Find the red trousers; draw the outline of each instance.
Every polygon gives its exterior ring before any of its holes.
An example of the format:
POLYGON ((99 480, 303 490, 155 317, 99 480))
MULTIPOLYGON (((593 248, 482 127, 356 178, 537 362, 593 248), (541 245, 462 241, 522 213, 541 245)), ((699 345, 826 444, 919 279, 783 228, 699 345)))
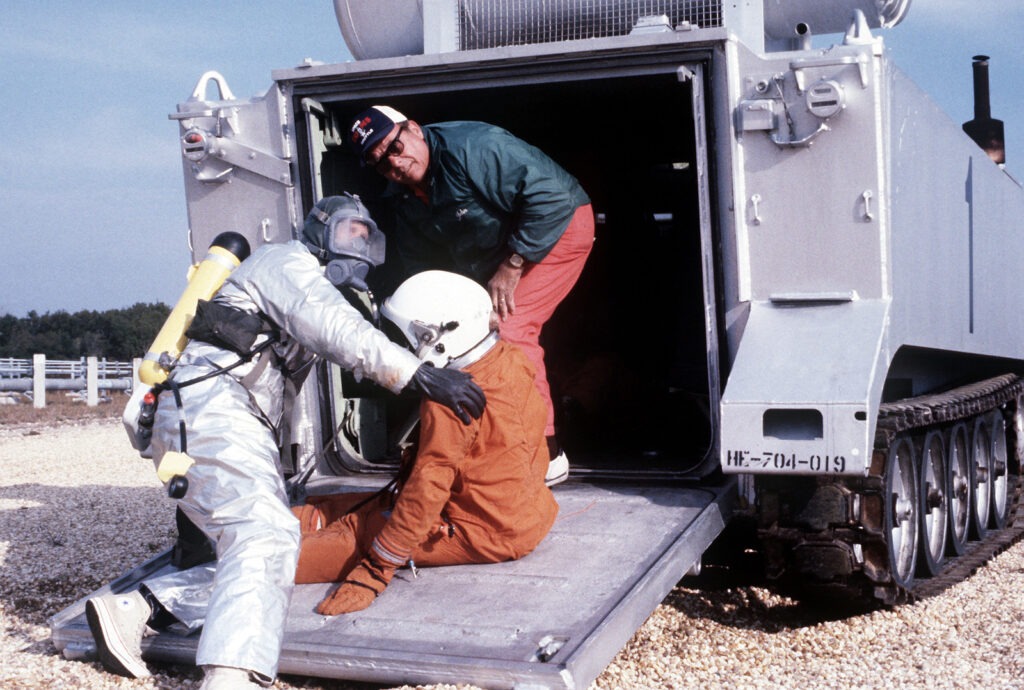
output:
POLYGON ((539 342, 541 329, 578 280, 594 243, 595 229, 592 207, 588 204, 577 209, 563 235, 541 262, 531 265, 524 271, 514 294, 516 313, 499 325, 502 339, 520 346, 536 370, 535 383, 548 410, 544 436, 554 436, 554 411, 544 361, 544 351, 539 342))

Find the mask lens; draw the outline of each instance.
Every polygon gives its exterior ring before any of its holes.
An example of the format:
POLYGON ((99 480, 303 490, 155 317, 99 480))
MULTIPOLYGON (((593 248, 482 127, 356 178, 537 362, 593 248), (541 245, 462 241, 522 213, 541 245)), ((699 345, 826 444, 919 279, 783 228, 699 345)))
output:
POLYGON ((327 252, 334 256, 347 256, 362 259, 375 267, 384 263, 386 239, 371 218, 353 208, 343 208, 335 212, 325 223, 325 243, 327 252))
POLYGON ((333 223, 330 233, 329 250, 338 254, 348 254, 365 255, 368 247, 368 240, 370 233, 370 228, 365 222, 348 217, 338 219, 333 223))

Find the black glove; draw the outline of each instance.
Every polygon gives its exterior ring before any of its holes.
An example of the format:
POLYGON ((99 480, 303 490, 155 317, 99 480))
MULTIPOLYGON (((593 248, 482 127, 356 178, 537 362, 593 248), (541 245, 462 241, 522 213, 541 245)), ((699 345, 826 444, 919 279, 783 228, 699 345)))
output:
POLYGON ((422 393, 431 399, 448 407, 467 425, 471 423, 470 414, 474 418, 480 418, 487 400, 483 392, 469 374, 455 369, 439 369, 429 363, 424 363, 417 369, 407 387, 422 393))

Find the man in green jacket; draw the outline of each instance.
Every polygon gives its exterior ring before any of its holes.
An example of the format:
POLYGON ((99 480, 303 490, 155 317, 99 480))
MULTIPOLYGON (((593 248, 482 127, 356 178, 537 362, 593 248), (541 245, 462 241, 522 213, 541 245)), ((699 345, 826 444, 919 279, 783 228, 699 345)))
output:
POLYGON ((542 151, 496 126, 481 122, 455 121, 421 126, 389 106, 377 105, 356 116, 350 128, 350 144, 363 163, 373 167, 390 182, 386 196, 396 216, 392 237, 407 276, 432 268, 464 274, 486 287, 500 319, 500 337, 521 347, 536 369, 536 384, 547 407, 546 435, 552 460, 547 479, 549 486, 564 480, 568 473, 568 461, 555 437, 554 414, 539 336, 542 328, 577 281, 594 242, 594 219, 589 197, 576 180, 542 151))

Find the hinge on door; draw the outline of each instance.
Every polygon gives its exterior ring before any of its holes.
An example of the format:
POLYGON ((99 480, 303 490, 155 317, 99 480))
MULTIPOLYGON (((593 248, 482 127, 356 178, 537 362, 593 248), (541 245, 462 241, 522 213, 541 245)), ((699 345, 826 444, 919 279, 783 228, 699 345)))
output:
POLYGON ((544 662, 549 662, 568 640, 568 637, 563 636, 545 635, 538 643, 538 647, 531 657, 531 661, 544 662))
POLYGON ((239 113, 246 104, 236 101, 220 73, 210 71, 201 77, 188 101, 178 107, 178 112, 169 115, 170 119, 179 121, 183 130, 180 140, 183 157, 189 162, 193 174, 199 182, 220 183, 229 182, 236 168, 246 170, 288 187, 292 186, 292 177, 289 160, 251 146, 242 140, 239 113), (220 102, 207 101, 206 93, 210 82, 217 84, 220 102))

